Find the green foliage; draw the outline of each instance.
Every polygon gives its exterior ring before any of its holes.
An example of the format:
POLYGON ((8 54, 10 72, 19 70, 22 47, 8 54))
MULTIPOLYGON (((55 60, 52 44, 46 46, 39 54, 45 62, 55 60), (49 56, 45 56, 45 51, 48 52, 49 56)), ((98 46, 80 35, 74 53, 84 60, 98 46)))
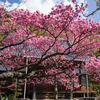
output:
POLYGON ((6 100, 6 97, 4 97, 0 100, 6 100))
MULTIPOLYGON (((0 93, 0 100, 14 100, 14 96, 12 95, 7 96, 6 93, 4 98, 0 93)), ((15 100, 16 100, 16 99, 15 98, 15 100)))
MULTIPOLYGON (((31 33, 31 35, 35 34, 40 36, 44 36, 48 37, 48 32, 45 30, 39 29, 39 31, 35 31, 36 29, 34 31, 34 28, 30 27, 30 29, 29 29, 31 33)), ((59 35, 59 32, 58 34, 56 34, 60 36, 57 36, 60 38, 64 38, 66 36, 64 35, 60 35, 62 34, 59 35)), ((50 34, 49 32, 49 36, 53 36, 55 34, 50 34)))
POLYGON ((100 56, 100 51, 99 53, 100 48, 97 49, 97 50, 89 54, 96 55, 100 56))
MULTIPOLYGON (((100 49, 99 47, 96 51, 89 53, 93 55, 98 55, 99 57, 100 53, 100 51, 99 53, 100 49)), ((90 40, 88 41, 92 41, 94 37, 94 36, 95 35, 92 35, 86 39, 90 40)), ((95 38, 99 40, 100 42, 100 37, 96 36, 95 37, 95 38)))
POLYGON ((15 98, 11 95, 8 99, 9 100, 13 100, 15 98))
POLYGON ((99 82, 97 86, 100 91, 100 84, 99 82))
POLYGON ((3 98, 1 94, 0 95, 0 99, 2 99, 3 98))
POLYGON ((97 91, 98 96, 100 96, 100 83, 94 79, 95 80, 91 80, 92 77, 93 79, 93 74, 91 74, 89 78, 90 81, 89 82, 91 88, 95 91, 97 91))
POLYGON ((36 34, 36 35, 45 36, 43 35, 47 36, 47 32, 45 31, 40 29, 40 30, 36 32, 34 29, 35 28, 30 28, 31 35, 36 34))
POLYGON ((6 96, 4 98, 0 93, 0 100, 8 100, 6 96))
POLYGON ((82 2, 81 4, 83 5, 85 3, 82 2))
POLYGON ((98 88, 97 93, 99 96, 100 94, 100 83, 97 84, 97 90, 98 88))
POLYGON ((6 94, 5 93, 5 98, 8 100, 8 98, 6 94))
POLYGON ((95 14, 97 13, 92 13, 92 16, 95 14))
POLYGON ((100 0, 93 0, 96 1, 96 5, 99 6, 100 6, 100 2, 99 4, 100 0))
POLYGON ((11 84, 15 84, 17 86, 10 88, 8 88, 12 91, 12 95, 15 95, 15 98, 21 95, 22 95, 22 90, 21 86, 24 84, 20 82, 17 82, 19 81, 15 78, 14 77, 11 81, 11 84))

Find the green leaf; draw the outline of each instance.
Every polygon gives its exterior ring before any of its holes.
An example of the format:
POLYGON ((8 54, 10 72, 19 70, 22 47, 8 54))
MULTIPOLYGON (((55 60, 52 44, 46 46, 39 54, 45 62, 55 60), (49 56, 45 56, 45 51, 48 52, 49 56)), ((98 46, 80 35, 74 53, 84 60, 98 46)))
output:
POLYGON ((100 51, 99 53, 100 48, 99 48, 95 51, 90 53, 90 54, 95 55, 100 55, 100 51))
POLYGON ((3 37, 0 36, 0 41, 2 41, 3 37))
POLYGON ((0 100, 6 100, 6 98, 4 97, 0 100))
POLYGON ((93 16, 95 13, 92 13, 93 16))
POLYGON ((81 4, 83 5, 83 1, 81 4))
POLYGON ((0 95, 0 99, 2 99, 3 98, 1 94, 0 95))
POLYGON ((11 95, 8 100, 13 100, 13 96, 11 95))
POLYGON ((8 98, 6 94, 5 93, 6 100, 8 100, 8 98))

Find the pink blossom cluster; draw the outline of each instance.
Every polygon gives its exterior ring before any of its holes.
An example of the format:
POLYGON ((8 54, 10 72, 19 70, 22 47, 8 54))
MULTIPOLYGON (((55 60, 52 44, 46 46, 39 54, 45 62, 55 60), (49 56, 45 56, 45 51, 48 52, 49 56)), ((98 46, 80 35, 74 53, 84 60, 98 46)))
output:
POLYGON ((93 80, 97 81, 95 82, 100 81, 100 57, 92 56, 93 57, 89 58, 87 62, 85 68, 86 66, 87 72, 90 76, 91 80, 93 80))

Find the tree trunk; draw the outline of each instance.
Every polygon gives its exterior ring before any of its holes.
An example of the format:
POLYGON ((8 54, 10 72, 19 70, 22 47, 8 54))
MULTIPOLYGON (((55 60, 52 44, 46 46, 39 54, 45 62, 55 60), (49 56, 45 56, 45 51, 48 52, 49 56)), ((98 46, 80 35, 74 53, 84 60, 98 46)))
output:
POLYGON ((54 88, 55 88, 54 96, 54 100, 58 100, 58 94, 57 81, 57 77, 55 76, 54 88))

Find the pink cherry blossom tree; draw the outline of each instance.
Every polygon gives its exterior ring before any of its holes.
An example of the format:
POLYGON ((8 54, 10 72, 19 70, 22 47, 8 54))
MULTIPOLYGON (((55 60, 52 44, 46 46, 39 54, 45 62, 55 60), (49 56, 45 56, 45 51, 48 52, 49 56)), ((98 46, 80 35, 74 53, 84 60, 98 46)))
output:
POLYGON ((100 80, 100 69, 99 71, 100 67, 100 57, 98 56, 99 57, 93 56, 89 58, 88 59, 85 67, 87 68, 87 72, 90 76, 91 80, 96 80, 94 81, 99 82, 100 80))
MULTIPOLYGON (((78 64, 74 64, 75 59, 78 57, 81 59, 88 54, 93 51, 97 49, 97 47, 100 47, 100 42, 98 38, 100 38, 99 31, 100 33, 100 22, 94 22, 91 18, 90 20, 81 18, 80 13, 85 10, 85 6, 84 8, 82 4, 80 7, 76 4, 75 5, 75 0, 72 0, 73 4, 76 7, 74 8, 70 5, 65 5, 62 3, 59 5, 54 5, 56 6, 52 8, 52 10, 48 15, 44 15, 44 14, 37 11, 33 13, 27 10, 26 11, 22 9, 16 10, 18 9, 12 10, 14 11, 6 12, 3 7, 2 5, 0 8, 0 45, 1 45, 0 50, 0 63, 6 70, 6 72, 0 74, 0 80, 3 81, 9 79, 15 78, 26 79, 27 77, 27 83, 31 83, 36 84, 43 83, 49 84, 47 83, 54 84, 56 79, 66 86, 66 89, 70 89, 72 90, 80 86, 79 84, 76 84, 78 78, 76 75, 75 70, 78 66, 78 64), (24 68, 28 68, 28 72, 24 74, 21 70, 24 68), (28 60, 28 64, 26 65, 25 59, 27 58, 28 60), (76 82, 75 83, 73 88, 72 82, 76 82), (7 69, 11 67, 11 70, 7 69), (32 79, 36 80, 34 81, 30 80, 32 79)), ((56 97, 55 100, 57 99, 56 97)))

